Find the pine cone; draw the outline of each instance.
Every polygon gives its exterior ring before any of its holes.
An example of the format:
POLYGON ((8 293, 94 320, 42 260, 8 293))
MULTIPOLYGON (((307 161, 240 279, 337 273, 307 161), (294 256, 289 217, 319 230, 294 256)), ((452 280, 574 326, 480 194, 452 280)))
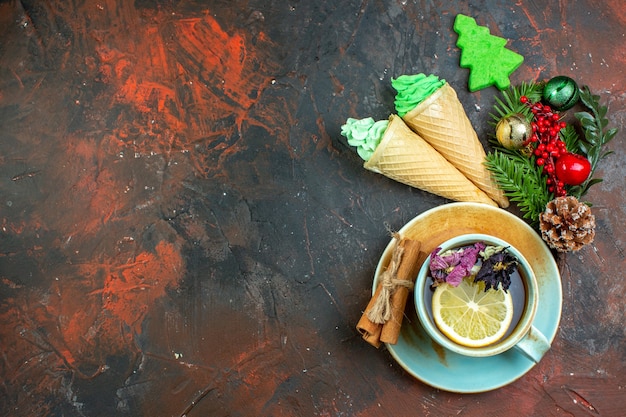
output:
POLYGON ((574 196, 568 196, 564 197, 557 197, 548 203, 545 210, 540 216, 540 229, 543 240, 552 248, 560 252, 577 251, 587 244, 593 241, 595 234, 595 218, 590 209, 586 204, 579 202, 574 196))

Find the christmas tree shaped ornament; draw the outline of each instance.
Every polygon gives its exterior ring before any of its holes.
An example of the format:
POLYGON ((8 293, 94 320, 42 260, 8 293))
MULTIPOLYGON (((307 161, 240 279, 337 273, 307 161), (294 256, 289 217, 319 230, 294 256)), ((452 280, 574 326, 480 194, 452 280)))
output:
POLYGON ((489 29, 483 26, 479 26, 473 18, 460 14, 455 18, 454 31, 459 35, 456 45, 462 50, 460 62, 461 67, 470 69, 470 73, 468 85, 469 90, 473 92, 494 85, 502 91, 510 86, 509 76, 521 65, 524 59, 522 55, 505 48, 507 40, 490 34, 489 29))

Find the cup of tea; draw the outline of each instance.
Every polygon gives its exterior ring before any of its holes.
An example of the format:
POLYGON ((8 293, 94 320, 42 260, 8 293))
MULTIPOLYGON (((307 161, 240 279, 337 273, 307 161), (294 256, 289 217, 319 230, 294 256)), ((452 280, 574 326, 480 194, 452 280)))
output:
POLYGON ((414 293, 416 309, 419 320, 426 333, 439 345, 451 351, 470 357, 484 357, 500 354, 510 349, 516 349, 535 363, 539 362, 550 347, 550 341, 532 324, 537 310, 539 291, 537 281, 531 266, 521 252, 507 242, 494 236, 473 233, 457 236, 442 243, 433 255, 429 256, 423 264, 416 279, 414 293), (461 335, 457 336, 456 330, 450 330, 457 328, 463 333, 468 315, 484 311, 489 320, 488 305, 481 305, 480 298, 490 291, 506 291, 502 294, 491 294, 495 299, 502 300, 506 317, 501 319, 501 327, 493 336, 497 338, 485 344, 475 343, 461 335), (476 291, 475 296, 477 301, 469 300, 460 301, 453 295, 463 288, 469 288, 476 291), (469 254, 464 259, 465 264, 476 259, 475 264, 456 270, 453 263, 460 260, 458 254, 469 254), (456 320, 455 314, 459 314, 458 309, 467 313, 450 327, 446 322, 456 320), (451 265, 441 265, 442 259, 447 259, 451 265), (458 285, 465 285, 457 290, 450 290, 458 285), (459 278, 465 280, 465 284, 459 284, 459 278), (436 314, 433 313, 433 301, 435 305, 436 314), (481 285, 480 292, 474 287, 481 285), (450 281, 445 281, 447 272, 450 281), (440 254, 446 257, 434 257, 440 254), (492 257, 495 252, 499 257, 492 257))

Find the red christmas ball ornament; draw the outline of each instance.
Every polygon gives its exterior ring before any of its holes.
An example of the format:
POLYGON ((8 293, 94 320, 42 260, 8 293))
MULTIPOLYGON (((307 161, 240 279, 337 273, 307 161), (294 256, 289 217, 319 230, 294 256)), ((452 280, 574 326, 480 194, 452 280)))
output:
POLYGON ((572 153, 565 153, 558 158, 555 164, 555 171, 557 178, 565 184, 570 185, 580 185, 588 178, 591 171, 591 165, 588 159, 583 156, 572 153))

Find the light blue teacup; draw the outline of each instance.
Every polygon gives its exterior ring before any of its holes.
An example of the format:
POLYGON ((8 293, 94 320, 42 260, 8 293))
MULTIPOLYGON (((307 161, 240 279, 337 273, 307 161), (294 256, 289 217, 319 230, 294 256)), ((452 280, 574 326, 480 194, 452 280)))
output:
POLYGON ((508 251, 518 259, 518 273, 512 274, 512 282, 509 288, 513 299, 513 319, 507 332, 498 342, 482 347, 470 347, 461 345, 451 340, 440 331, 435 323, 432 313, 432 296, 430 270, 430 256, 423 264, 416 279, 414 295, 416 308, 418 317, 424 329, 433 340, 443 347, 459 354, 472 357, 483 357, 497 355, 514 348, 536 363, 538 363, 550 347, 550 341, 533 325, 538 303, 538 287, 536 278, 530 265, 521 253, 509 243, 493 236, 482 234, 466 234, 449 239, 440 245, 441 251, 468 246, 480 241, 488 245, 507 247, 508 251))

